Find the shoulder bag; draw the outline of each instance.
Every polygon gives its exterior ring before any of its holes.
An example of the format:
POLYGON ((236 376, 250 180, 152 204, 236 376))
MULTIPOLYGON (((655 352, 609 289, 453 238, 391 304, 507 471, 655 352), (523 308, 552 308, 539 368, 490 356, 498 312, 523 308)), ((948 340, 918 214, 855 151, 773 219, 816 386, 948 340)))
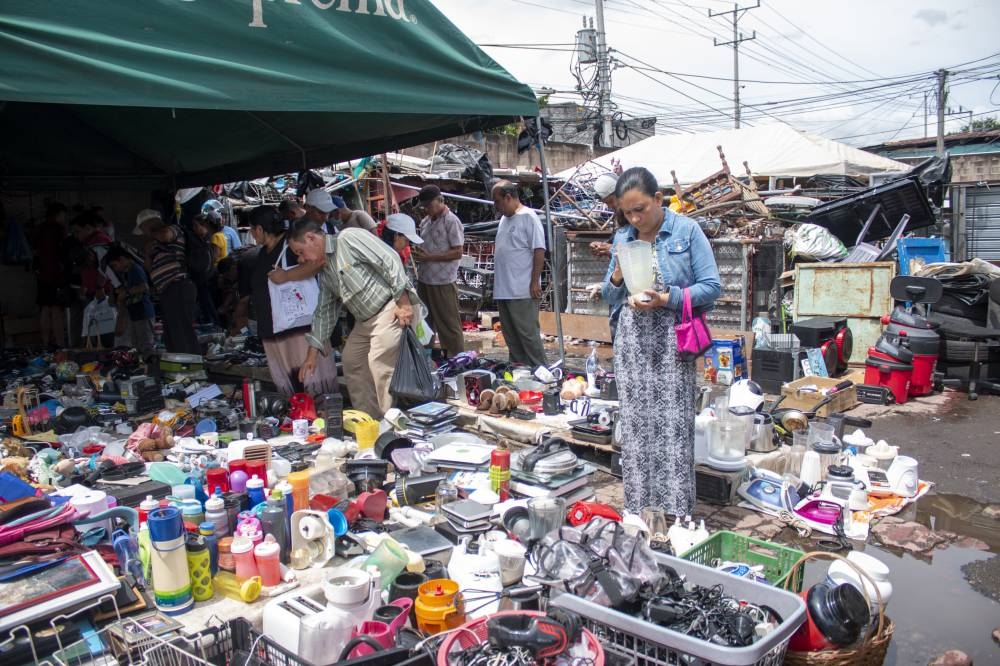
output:
MULTIPOLYGON (((318 304, 320 287, 314 277, 303 280, 291 281, 281 284, 276 284, 269 279, 268 286, 271 305, 273 332, 277 334, 287 330, 307 326, 312 323, 313 316, 318 304)), ((275 264, 275 268, 287 269, 285 258, 288 246, 285 242, 278 260, 275 264)))

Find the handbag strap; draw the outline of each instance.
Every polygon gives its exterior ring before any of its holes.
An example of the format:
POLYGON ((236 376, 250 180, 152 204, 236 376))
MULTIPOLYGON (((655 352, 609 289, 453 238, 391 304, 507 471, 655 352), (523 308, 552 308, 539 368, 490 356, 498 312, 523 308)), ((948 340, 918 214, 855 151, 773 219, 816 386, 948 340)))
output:
POLYGON ((692 313, 692 306, 690 292, 690 288, 684 288, 683 293, 682 323, 690 322, 693 318, 692 313))
POLYGON ((273 269, 282 268, 283 270, 287 270, 286 257, 286 253, 288 248, 288 244, 287 239, 282 241, 283 243, 282 249, 280 254, 273 266, 273 269))

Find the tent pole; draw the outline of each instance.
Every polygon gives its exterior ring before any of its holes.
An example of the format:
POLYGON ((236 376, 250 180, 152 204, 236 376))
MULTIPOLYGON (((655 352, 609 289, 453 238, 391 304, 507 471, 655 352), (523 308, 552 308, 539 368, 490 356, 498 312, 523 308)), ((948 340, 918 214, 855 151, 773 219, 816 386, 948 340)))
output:
POLYGON ((542 182, 544 202, 545 227, 549 245, 552 269, 553 308, 555 319, 560 362, 565 365, 565 347, 561 317, 561 275, 555 259, 557 255, 550 205, 549 183, 542 137, 542 119, 540 115, 536 116, 537 139, 537 147, 542 175, 542 182))

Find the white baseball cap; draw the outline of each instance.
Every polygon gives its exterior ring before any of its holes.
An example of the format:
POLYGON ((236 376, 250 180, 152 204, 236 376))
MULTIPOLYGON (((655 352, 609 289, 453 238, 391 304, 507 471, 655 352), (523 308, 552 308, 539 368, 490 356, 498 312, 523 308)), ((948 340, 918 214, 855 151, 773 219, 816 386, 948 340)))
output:
POLYGON ((133 231, 133 234, 138 235, 143 235, 142 225, 146 223, 155 220, 163 221, 160 212, 149 208, 141 210, 137 215, 136 220, 136 225, 133 231))
POLYGON ((402 234, 413 244, 420 245, 425 241, 417 234, 415 221, 409 215, 401 213, 396 213, 388 216, 386 224, 387 228, 402 234))
POLYGON ((614 194, 618 178, 614 173, 607 172, 600 175, 594 182, 594 189, 599 198, 603 199, 613 194, 614 194))
POLYGON ((329 213, 335 209, 331 196, 325 189, 314 189, 307 193, 305 200, 305 204, 316 208, 325 213, 329 213))

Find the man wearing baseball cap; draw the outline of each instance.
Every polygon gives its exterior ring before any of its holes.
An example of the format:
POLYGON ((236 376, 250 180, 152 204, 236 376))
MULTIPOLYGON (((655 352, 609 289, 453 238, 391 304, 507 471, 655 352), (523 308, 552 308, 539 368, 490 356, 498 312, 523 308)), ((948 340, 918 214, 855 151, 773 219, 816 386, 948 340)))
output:
POLYGON ((373 218, 364 211, 360 210, 351 210, 347 205, 343 198, 334 195, 331 199, 333 210, 332 218, 337 229, 341 231, 350 228, 360 228, 374 233, 378 225, 373 218))
POLYGON ((324 226, 328 232, 333 232, 332 223, 328 224, 329 215, 335 208, 331 195, 326 190, 320 189, 314 189, 307 193, 305 200, 305 213, 303 217, 324 226))
POLYGON ((428 323, 431 329, 437 332, 439 344, 450 358, 464 351, 464 336, 462 328, 457 285, 458 269, 464 246, 464 230, 461 222, 445 203, 441 190, 436 185, 427 185, 420 190, 418 197, 419 204, 425 215, 420 224, 420 235, 425 242, 414 250, 414 257, 418 264, 418 294, 428 309, 428 323))

